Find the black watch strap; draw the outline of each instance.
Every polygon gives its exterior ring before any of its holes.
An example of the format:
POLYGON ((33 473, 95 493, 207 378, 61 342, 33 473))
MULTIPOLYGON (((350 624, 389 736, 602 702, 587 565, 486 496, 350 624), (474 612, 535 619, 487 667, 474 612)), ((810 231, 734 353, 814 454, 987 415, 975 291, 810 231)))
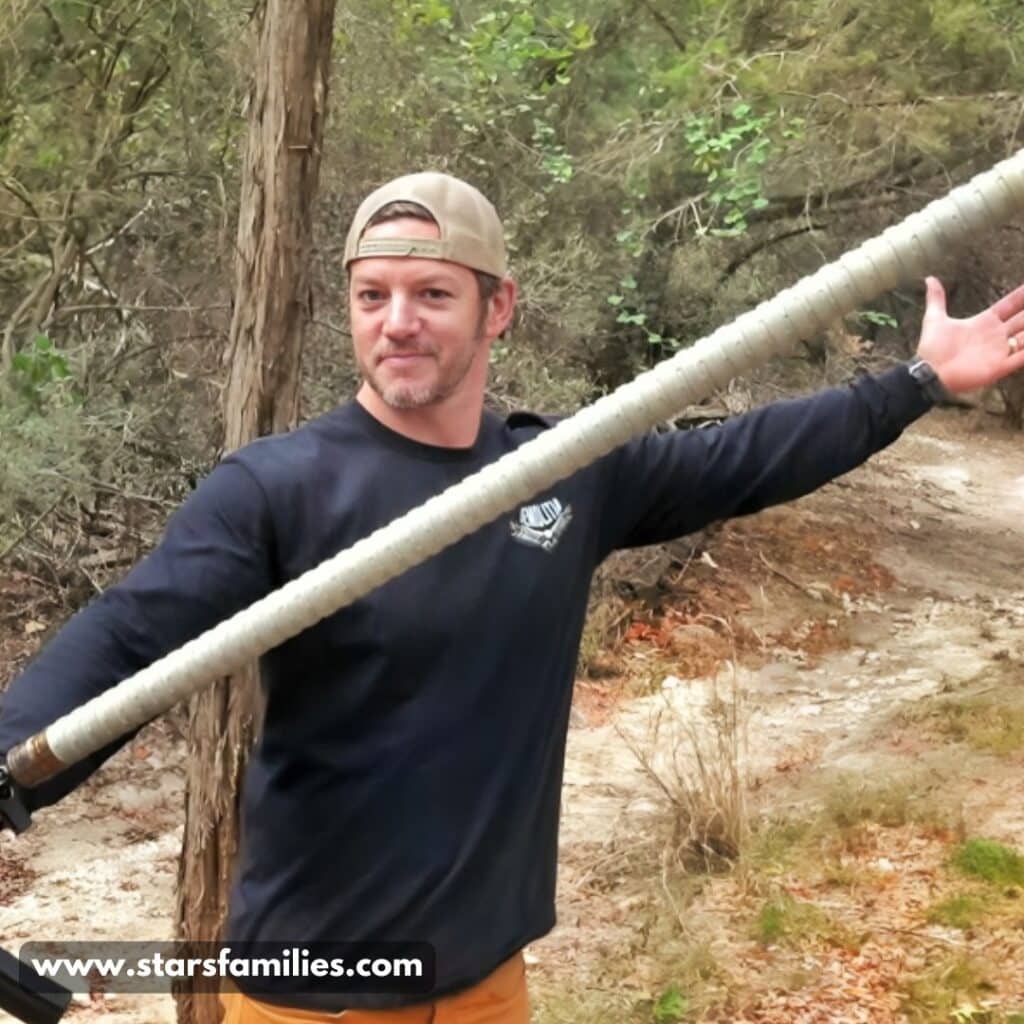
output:
POLYGON ((923 359, 916 358, 907 364, 908 371, 918 384, 926 396, 935 404, 947 403, 951 400, 951 396, 944 386, 932 365, 923 359))

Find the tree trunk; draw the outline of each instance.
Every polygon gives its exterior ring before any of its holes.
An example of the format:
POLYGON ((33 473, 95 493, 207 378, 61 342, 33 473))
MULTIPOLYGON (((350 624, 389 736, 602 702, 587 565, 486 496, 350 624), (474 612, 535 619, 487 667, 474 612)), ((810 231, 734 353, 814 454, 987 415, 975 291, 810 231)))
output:
MULTIPOLYGON (((334 0, 266 0, 259 12, 259 39, 254 80, 250 96, 250 127, 242 179, 235 271, 234 312, 226 355, 228 375, 224 398, 224 452, 230 451, 262 435, 296 425, 300 360, 305 324, 312 317, 309 275, 313 202, 319 174, 333 29, 334 0)), ((189 709, 189 752, 186 783, 186 817, 180 865, 176 928, 177 937, 189 942, 220 940, 239 830, 239 789, 261 712, 255 665, 197 694, 189 709)), ((183 993, 178 996, 178 1020, 184 1024, 217 1024, 221 1014, 217 999, 183 993)))

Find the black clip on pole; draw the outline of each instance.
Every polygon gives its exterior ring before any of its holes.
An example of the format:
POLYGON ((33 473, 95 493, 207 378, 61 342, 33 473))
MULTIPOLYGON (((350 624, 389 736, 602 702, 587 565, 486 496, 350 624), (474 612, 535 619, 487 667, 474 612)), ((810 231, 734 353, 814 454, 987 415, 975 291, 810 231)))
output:
POLYGON ((28 965, 4 950, 0 948, 0 1008, 26 1024, 56 1024, 64 1014, 71 999, 72 992, 51 979, 46 979, 39 975, 28 965))
POLYGON ((0 832, 5 828, 11 829, 15 834, 19 834, 27 829, 31 822, 30 812, 21 798, 15 782, 11 777, 4 758, 0 755, 0 832))
MULTIPOLYGON (((51 980, 43 978, 28 965, 0 948, 0 1008, 26 1024, 56 1024, 64 1014, 71 999, 71 991, 51 980)), ((16 786, 10 776, 4 760, 0 757, 0 833, 7 827, 17 834, 23 832, 30 824, 30 813, 21 799, 16 786)))

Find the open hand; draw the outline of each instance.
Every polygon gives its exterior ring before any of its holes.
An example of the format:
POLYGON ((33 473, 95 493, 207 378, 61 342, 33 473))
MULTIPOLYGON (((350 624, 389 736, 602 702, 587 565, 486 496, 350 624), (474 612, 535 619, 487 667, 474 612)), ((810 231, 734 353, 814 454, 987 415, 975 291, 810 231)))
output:
POLYGON ((931 364, 947 391, 954 394, 992 385, 1008 375, 1024 368, 1024 285, 1016 289, 982 312, 968 319, 957 319, 947 316, 945 291, 937 278, 927 277, 926 307, 917 355, 931 364), (1019 334, 1019 342, 1013 341, 1019 334))

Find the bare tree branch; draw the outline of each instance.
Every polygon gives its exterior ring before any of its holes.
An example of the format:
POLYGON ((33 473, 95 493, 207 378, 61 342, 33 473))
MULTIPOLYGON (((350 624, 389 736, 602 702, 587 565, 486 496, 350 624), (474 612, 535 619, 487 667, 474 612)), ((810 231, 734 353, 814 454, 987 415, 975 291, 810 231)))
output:
POLYGON ((666 16, 655 7, 651 0, 640 0, 641 6, 645 8, 654 20, 666 33, 680 52, 686 52, 687 47, 686 44, 677 33, 673 26, 666 16))
POLYGON ((738 270, 745 263, 758 253, 772 246, 790 238, 814 231, 824 230, 826 225, 819 223, 811 223, 763 239, 749 247, 730 262, 720 276, 719 281, 723 282, 738 270))

